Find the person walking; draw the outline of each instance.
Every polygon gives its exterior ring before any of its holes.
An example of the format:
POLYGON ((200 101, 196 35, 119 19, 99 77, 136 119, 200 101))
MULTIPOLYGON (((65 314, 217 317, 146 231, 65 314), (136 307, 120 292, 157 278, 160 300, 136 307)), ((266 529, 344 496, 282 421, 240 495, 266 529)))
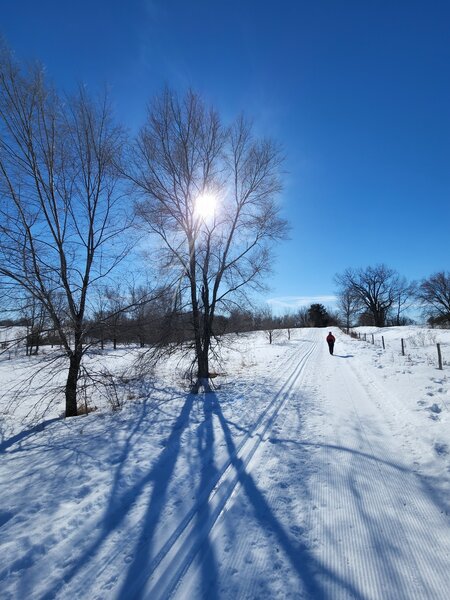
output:
POLYGON ((335 338, 331 331, 330 331, 327 337, 326 336, 326 340, 328 344, 330 354, 333 355, 334 350, 335 338))

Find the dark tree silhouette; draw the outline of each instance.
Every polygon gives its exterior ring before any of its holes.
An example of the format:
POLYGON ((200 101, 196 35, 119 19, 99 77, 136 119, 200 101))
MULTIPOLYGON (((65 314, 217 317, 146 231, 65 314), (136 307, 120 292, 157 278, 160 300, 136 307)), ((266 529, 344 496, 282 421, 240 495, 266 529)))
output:
POLYGON ((325 327, 330 324, 331 318, 327 310, 324 305, 317 303, 311 305, 308 310, 308 318, 310 323, 312 327, 325 327))
POLYGON ((116 240, 113 254, 108 254, 107 249, 111 250, 111 242, 124 230, 124 218, 118 215, 118 204, 121 197, 117 187, 119 175, 115 165, 120 158, 123 141, 122 131, 112 122, 111 111, 105 98, 96 103, 81 89, 74 97, 61 99, 53 88, 46 85, 42 68, 23 69, 16 63, 8 49, 2 46, 0 50, 0 192, 2 198, 0 236, 0 282, 12 297, 32 297, 40 304, 58 336, 68 362, 68 372, 65 390, 65 416, 77 416, 77 389, 81 362, 85 350, 86 320, 89 293, 93 285, 110 272, 123 256, 124 250, 116 240))

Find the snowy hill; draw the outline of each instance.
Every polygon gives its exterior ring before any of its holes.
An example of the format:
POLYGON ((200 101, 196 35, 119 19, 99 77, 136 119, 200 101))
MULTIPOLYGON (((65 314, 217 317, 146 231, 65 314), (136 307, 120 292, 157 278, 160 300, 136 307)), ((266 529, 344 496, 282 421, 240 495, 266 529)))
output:
MULTIPOLYGON (((173 361, 162 366, 154 376, 143 379, 124 377, 125 402, 122 411, 112 412, 96 398, 96 413, 61 421, 62 405, 54 400, 45 403, 45 418, 32 410, 36 398, 49 386, 64 380, 64 370, 50 379, 42 371, 29 383, 27 397, 14 396, 14 388, 22 375, 29 378, 40 357, 22 357, 0 361, 2 430, 0 472, 0 528, 1 533, 0 598, 8 600, 54 598, 68 599, 189 598, 293 598, 447 599, 450 586, 450 332, 407 327, 382 330, 358 328, 367 341, 352 339, 333 328, 337 338, 334 357, 328 354, 324 329, 295 329, 289 342, 284 334, 270 346, 262 332, 231 338, 215 393, 196 396, 184 392, 173 361), (443 370, 437 370, 436 343, 441 343, 443 370), (405 356, 401 354, 401 339, 405 339, 405 356)), ((126 372, 138 351, 119 350, 90 358, 116 372, 126 372)))

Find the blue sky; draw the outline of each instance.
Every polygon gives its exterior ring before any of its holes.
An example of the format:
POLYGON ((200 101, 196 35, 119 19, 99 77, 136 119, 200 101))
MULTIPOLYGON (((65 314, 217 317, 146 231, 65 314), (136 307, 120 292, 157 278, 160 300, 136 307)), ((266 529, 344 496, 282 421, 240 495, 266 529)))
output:
POLYGON ((309 0, 259 0, 80 0, 76 2, 0 0, 0 31, 20 58, 39 58, 46 66, 50 77, 65 90, 82 81, 93 89, 108 84, 119 115, 133 131, 143 122, 146 102, 166 84, 181 90, 192 86, 218 107, 225 118, 231 118, 243 110, 254 119, 259 133, 276 138, 286 153, 286 188, 281 199, 284 216, 292 223, 291 239, 279 247, 269 298, 286 298, 286 306, 310 302, 315 296, 328 305, 335 290, 333 276, 350 266, 359 267, 384 262, 410 279, 420 279, 438 270, 450 270, 450 2, 402 0, 309 0))

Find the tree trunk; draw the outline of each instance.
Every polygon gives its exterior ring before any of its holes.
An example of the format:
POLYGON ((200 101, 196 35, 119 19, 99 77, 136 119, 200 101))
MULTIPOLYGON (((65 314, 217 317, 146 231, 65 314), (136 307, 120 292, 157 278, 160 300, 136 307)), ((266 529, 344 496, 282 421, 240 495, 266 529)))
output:
POLYGON ((81 352, 77 352, 70 355, 70 362, 68 375, 65 389, 66 407, 65 416, 68 417, 77 416, 77 384, 81 361, 81 352))
POLYGON ((197 374, 197 378, 192 388, 192 393, 198 393, 201 388, 203 388, 204 392, 210 392, 211 390, 209 374, 209 347, 204 347, 197 357, 197 365, 198 369, 197 374))
POLYGON ((385 327, 385 320, 386 322, 385 315, 385 311, 381 309, 375 308, 372 311, 373 316, 374 320, 374 326, 379 327, 385 327))
POLYGON ((198 329, 197 352, 197 380, 194 385, 192 391, 196 394, 202 387, 205 392, 210 392, 211 390, 209 371, 209 356, 211 336, 212 326, 210 315, 203 315, 203 327, 198 329))

